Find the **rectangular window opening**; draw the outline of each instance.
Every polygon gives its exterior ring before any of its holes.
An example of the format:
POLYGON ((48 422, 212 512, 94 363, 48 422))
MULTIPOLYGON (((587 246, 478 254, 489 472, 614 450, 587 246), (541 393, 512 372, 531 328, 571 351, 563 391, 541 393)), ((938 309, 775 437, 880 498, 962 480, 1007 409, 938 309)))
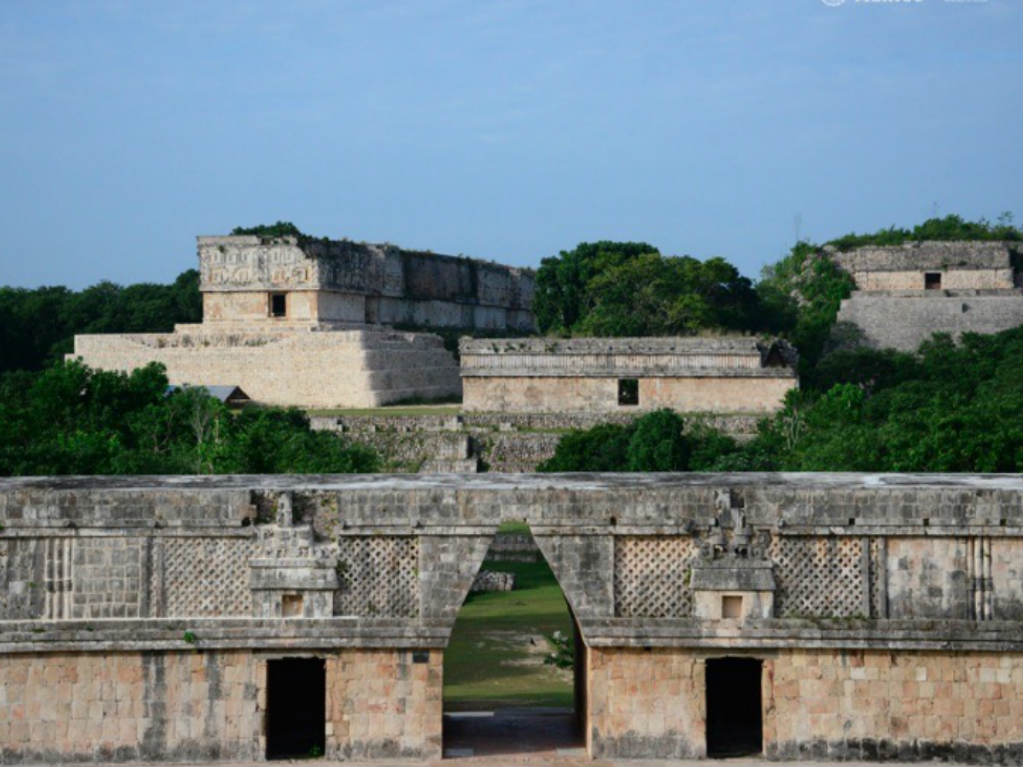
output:
POLYGON ((267 661, 266 759, 313 757, 324 755, 325 743, 325 664, 321 658, 288 658, 267 661))
POLYGON ((279 318, 286 317, 286 293, 272 293, 270 296, 270 316, 279 318))
POLYGON ((941 273, 929 272, 925 274, 925 290, 936 290, 941 289, 941 273))
POLYGON ((282 596, 282 617, 302 617, 303 613, 303 596, 300 594, 286 594, 282 596))
POLYGON ((638 379, 618 379, 618 403, 620 406, 639 405, 639 400, 638 379))
POLYGON ((722 596, 722 619, 739 619, 742 614, 742 596, 730 595, 722 596))
POLYGON ((754 658, 729 657, 707 660, 706 665, 706 744, 707 756, 715 758, 756 755, 762 753, 762 713, 761 694, 762 660, 754 658))

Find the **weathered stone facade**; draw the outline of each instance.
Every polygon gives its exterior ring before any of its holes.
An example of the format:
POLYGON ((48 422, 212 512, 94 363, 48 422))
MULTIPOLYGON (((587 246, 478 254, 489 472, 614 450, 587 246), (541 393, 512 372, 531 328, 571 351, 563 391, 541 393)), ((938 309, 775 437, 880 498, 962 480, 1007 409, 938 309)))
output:
POLYGON ((753 337, 659 338, 597 338, 461 339, 460 350, 464 409, 468 412, 638 412, 666 408, 690 412, 723 413, 768 413, 780 408, 785 394, 797 385, 794 350, 782 343, 762 343, 753 337))
POLYGON ((282 321, 353 324, 412 324, 429 327, 453 327, 526 331, 535 329, 532 311, 533 271, 484 261, 402 249, 395 246, 283 236, 276 238, 244 236, 201 236, 197 238, 205 322, 279 325, 282 321), (275 317, 271 295, 283 295, 283 314, 275 317))
POLYGON ((164 363, 171 385, 208 385, 231 384, 240 386, 252 400, 265 404, 285 406, 296 405, 314 408, 373 407, 408 398, 439 398, 458 395, 460 388, 457 365, 439 337, 424 333, 408 333, 369 328, 313 332, 298 330, 222 333, 205 324, 178 327, 175 333, 164 334, 76 335, 74 355, 95 368, 129 371, 153 361, 164 363))
POLYGON ((29 478, 0 480, 0 742, 5 763, 82 760, 263 758, 267 716, 282 700, 267 684, 269 667, 279 659, 313 658, 324 664, 323 750, 332 757, 437 759, 441 754, 441 656, 457 612, 501 522, 524 519, 562 587, 582 634, 585 693, 580 700, 589 753, 596 757, 703 757, 711 744, 711 665, 743 658, 756 668, 757 742, 767 758, 952 758, 1018 764, 1021 757, 1021 479, 1019 475, 656 474, 646 475, 78 478, 29 478))
POLYGON ((839 345, 862 345, 874 348, 892 348, 905 351, 916 351, 920 344, 937 332, 945 332, 958 339, 965 332, 989 334, 1022 325, 1022 292, 1003 294, 960 294, 944 291, 944 296, 925 292, 882 294, 855 291, 849 298, 842 301, 833 335, 839 345))
POLYGON ((254 400, 265 404, 314 408, 371 407, 408 399, 437 399, 458 396, 461 390, 457 364, 437 336, 427 333, 397 332, 387 326, 457 327, 522 331, 532 330, 533 272, 481 261, 402 250, 395 247, 291 237, 230 236, 197 238, 204 316, 202 324, 177 326, 174 333, 77 335, 72 355, 97 368, 129 371, 153 361, 163 362, 172 385, 238 385, 254 400))
MULTIPOLYGON (((5 760, 49 762, 63 761, 208 760, 260 760, 266 752, 265 724, 267 661, 282 654, 244 650, 188 651, 19 654, 0 656, 0 687, 6 699, 0 706, 0 741, 5 760)), ((327 757, 338 759, 428 756, 440 750, 440 736, 422 737, 441 716, 441 655, 434 652, 425 664, 413 664, 410 651, 351 649, 316 653, 325 659, 327 700, 325 728, 327 757)))
POLYGON ((836 343, 913 351, 935 332, 945 332, 957 337, 965 332, 992 333, 1022 324, 1021 277, 1021 244, 1012 242, 958 242, 926 241, 886 247, 868 246, 845 252, 827 249, 828 255, 854 278, 857 288, 849 298, 842 301, 834 334, 836 343))
POLYGON ((852 276, 860 291, 910 291, 930 289, 973 290, 1012 290, 1021 286, 1021 243, 997 241, 921 241, 892 246, 866 246, 846 251, 826 247, 829 257, 852 276), (930 273, 939 278, 930 286, 925 276, 930 273))
MULTIPOLYGON (((1005 742, 1006 733, 1020 733, 1022 664, 1019 654, 974 652, 793 649, 763 651, 730 650, 731 656, 756 658, 762 661, 762 691, 764 755, 773 760, 845 760, 993 762, 1016 765, 1020 760, 1019 744, 1005 742)), ((706 714, 706 660, 722 656, 720 652, 661 648, 601 650, 588 651, 589 751, 597 758, 702 758, 706 714)))

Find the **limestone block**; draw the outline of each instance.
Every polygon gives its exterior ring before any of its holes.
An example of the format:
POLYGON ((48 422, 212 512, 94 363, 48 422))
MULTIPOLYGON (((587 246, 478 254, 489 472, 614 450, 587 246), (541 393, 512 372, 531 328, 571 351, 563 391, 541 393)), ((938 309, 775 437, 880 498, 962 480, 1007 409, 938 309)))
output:
POLYGON ((505 591, 512 591, 515 587, 515 573, 486 570, 481 570, 475 577, 470 588, 470 593, 505 591))
POLYGON ((374 331, 266 332, 241 331, 228 333, 108 335, 76 336, 74 356, 94 367, 129 371, 155 360, 165 365, 171 384, 216 385, 226 381, 239 386, 254 400, 268 404, 313 407, 373 407, 395 400, 418 396, 430 399, 459 394, 460 388, 457 366, 436 335, 374 331))

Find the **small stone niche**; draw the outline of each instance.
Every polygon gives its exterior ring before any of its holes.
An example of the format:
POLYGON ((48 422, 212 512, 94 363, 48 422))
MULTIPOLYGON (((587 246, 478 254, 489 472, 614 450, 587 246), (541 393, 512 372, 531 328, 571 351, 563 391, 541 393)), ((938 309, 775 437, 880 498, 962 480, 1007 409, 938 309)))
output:
POLYGON ((724 619, 740 619, 743 615, 743 597, 740 595, 722 595, 721 616, 724 619))
POLYGON ((774 595, 775 585, 770 563, 764 560, 754 560, 730 557, 724 560, 706 561, 695 565, 691 572, 694 617, 706 620, 725 620, 742 622, 751 619, 772 618, 774 611, 774 595))
POLYGON ((281 599, 282 617, 288 618, 303 617, 303 596, 300 594, 283 594, 281 599))

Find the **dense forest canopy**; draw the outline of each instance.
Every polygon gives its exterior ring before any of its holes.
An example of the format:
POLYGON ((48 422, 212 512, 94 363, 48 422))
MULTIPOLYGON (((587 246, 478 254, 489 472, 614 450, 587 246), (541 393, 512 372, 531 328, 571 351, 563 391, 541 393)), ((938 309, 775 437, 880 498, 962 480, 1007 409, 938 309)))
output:
POLYGON ((781 330, 786 321, 777 317, 776 304, 764 305, 750 280, 724 259, 714 258, 703 261, 687 256, 663 256, 650 244, 603 242, 583 243, 574 249, 543 260, 537 275, 533 307, 540 333, 588 336, 690 335, 707 330, 742 331, 781 330))
POLYGON ((191 269, 182 273, 169 285, 142 283, 125 287, 106 281, 80 291, 73 291, 63 287, 42 287, 35 289, 0 287, 0 373, 12 370, 37 370, 73 351, 73 335, 92 333, 169 332, 178 323, 196 323, 203 317, 198 271, 191 269))
POLYGON ((0 475, 105 474, 280 473, 321 473, 372 472, 378 469, 377 455, 366 447, 350 444, 332 432, 311 431, 306 415, 297 409, 249 408, 236 413, 200 388, 185 388, 169 393, 163 367, 155 362, 129 373, 93 370, 77 362, 57 363, 41 372, 18 371, 0 376, 0 475))

